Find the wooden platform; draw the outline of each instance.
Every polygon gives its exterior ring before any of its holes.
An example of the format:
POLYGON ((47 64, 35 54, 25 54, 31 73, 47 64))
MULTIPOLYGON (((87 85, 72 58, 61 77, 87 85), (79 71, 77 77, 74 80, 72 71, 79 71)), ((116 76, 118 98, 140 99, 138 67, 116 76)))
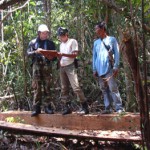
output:
POLYGON ((140 118, 139 114, 127 113, 126 114, 126 115, 121 116, 117 114, 101 115, 91 115, 93 114, 85 115, 71 114, 63 116, 64 115, 58 114, 49 115, 47 114, 40 114, 39 116, 35 117, 31 117, 31 112, 25 111, 8 111, 10 112, 6 112, 0 113, 0 120, 3 121, 9 121, 9 117, 15 117, 13 118, 17 121, 15 122, 23 122, 24 124, 28 124, 36 126, 51 127, 61 128, 66 129, 75 130, 112 130, 123 131, 121 130, 128 131, 133 131, 140 130, 140 118))
POLYGON ((52 136, 58 136, 88 138, 106 140, 116 140, 137 141, 141 141, 140 124, 140 116, 139 114, 127 113, 125 115, 121 116, 117 114, 102 115, 96 114, 98 115, 93 115, 91 114, 82 116, 77 114, 71 114, 63 116, 64 115, 58 114, 49 115, 47 114, 41 114, 37 117, 31 117, 31 112, 21 111, 8 111, 10 112, 6 112, 0 113, 0 128, 10 130, 8 129, 12 129, 15 131, 29 132, 43 135, 41 134, 52 136))

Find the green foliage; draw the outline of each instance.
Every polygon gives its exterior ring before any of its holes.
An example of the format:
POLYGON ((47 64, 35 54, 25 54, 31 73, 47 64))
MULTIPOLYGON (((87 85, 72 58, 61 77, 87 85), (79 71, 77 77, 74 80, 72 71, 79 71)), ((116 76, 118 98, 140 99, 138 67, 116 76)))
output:
POLYGON ((10 46, 11 43, 1 43, 0 46, 0 63, 4 65, 8 65, 10 63, 14 63, 14 60, 16 60, 15 54, 14 56, 10 54, 12 54, 11 48, 11 44, 10 46))
POLYGON ((120 116, 116 116, 112 118, 113 121, 117 123, 117 122, 121 120, 121 117, 120 116))
POLYGON ((41 150, 40 149, 41 145, 40 142, 37 141, 35 142, 37 149, 41 150))
POLYGON ((18 117, 8 117, 4 120, 6 120, 6 122, 17 123, 24 123, 24 120, 18 117))
POLYGON ((1 107, 0 111, 8 111, 9 105, 10 104, 6 101, 2 101, 0 104, 0 109, 1 107))

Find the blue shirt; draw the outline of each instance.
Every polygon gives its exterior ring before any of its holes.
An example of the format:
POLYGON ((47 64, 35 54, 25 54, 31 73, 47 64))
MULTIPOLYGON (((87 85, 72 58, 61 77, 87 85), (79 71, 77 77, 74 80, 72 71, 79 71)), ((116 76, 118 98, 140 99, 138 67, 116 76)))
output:
POLYGON ((115 37, 109 36, 107 36, 107 37, 103 39, 103 43, 102 40, 101 39, 97 39, 94 43, 93 48, 93 72, 97 72, 99 76, 107 74, 111 68, 111 64, 110 63, 108 51, 105 46, 106 45, 108 46, 109 45, 111 50, 112 50, 113 55, 115 63, 114 64, 113 69, 117 69, 119 65, 119 61, 120 57, 119 52, 119 48, 118 43, 115 37), (103 44, 104 41, 105 45, 103 44))

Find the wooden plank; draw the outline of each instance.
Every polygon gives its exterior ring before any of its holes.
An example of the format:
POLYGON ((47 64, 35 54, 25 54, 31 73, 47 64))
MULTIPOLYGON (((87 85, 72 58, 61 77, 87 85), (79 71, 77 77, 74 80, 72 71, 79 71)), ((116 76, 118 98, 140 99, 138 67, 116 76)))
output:
POLYGON ((127 141, 141 142, 141 133, 139 132, 123 131, 111 131, 93 130, 89 131, 85 130, 73 130, 57 128, 51 128, 36 126, 26 124, 18 123, 13 123, 2 121, 0 121, 0 128, 14 133, 21 134, 33 134, 42 136, 43 135, 54 137, 60 137, 71 138, 84 139, 101 140, 106 141, 104 140, 111 141, 124 141, 129 142, 127 141))
POLYGON ((0 120, 3 121, 9 120, 9 117, 11 117, 15 118, 16 122, 21 122, 22 120, 25 124, 29 124, 34 126, 53 127, 65 129, 76 130, 108 130, 127 131, 135 131, 139 130, 140 132, 140 116, 139 114, 127 113, 125 115, 121 116, 115 113, 113 114, 106 115, 102 115, 96 114, 97 115, 91 114, 82 116, 77 114, 71 114, 63 116, 64 115, 59 114, 55 114, 51 115, 47 114, 40 114, 39 116, 35 117, 31 117, 31 112, 25 111, 8 111, 10 112, 6 112, 0 113, 0 120))

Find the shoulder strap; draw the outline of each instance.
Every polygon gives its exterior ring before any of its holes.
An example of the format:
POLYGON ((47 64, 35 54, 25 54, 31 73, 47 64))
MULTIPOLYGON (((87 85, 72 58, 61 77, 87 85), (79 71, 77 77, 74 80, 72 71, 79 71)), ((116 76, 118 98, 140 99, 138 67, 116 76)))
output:
POLYGON ((102 39, 102 41, 104 45, 108 52, 110 50, 110 46, 105 44, 105 43, 102 39))
MULTIPOLYGON (((37 38, 34 44, 35 49, 38 49, 40 47, 39 38, 37 38)), ((46 49, 47 51, 48 45, 47 47, 48 43, 46 39, 44 42, 43 49, 46 49)))
POLYGON ((37 37, 35 44, 35 48, 38 49, 39 47, 39 39, 37 37))
POLYGON ((47 43, 48 44, 47 40, 45 40, 44 45, 44 49, 48 50, 46 49, 48 49, 47 43))

